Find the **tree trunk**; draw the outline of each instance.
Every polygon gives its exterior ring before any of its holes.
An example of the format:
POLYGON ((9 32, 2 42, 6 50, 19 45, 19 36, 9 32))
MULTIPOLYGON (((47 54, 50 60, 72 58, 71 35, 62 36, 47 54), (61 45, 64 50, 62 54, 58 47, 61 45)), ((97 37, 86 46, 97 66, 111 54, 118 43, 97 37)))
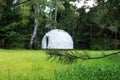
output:
POLYGON ((34 28, 32 36, 30 42, 30 48, 32 48, 32 47, 35 42, 37 31, 38 26, 39 22, 38 23, 39 14, 40 10, 39 12, 39 5, 40 7, 39 3, 36 3, 35 12, 35 17, 34 24, 34 28))
POLYGON ((114 42, 115 40, 114 49, 117 49, 118 44, 117 37, 117 32, 114 33, 115 37, 115 38, 114 42))
POLYGON ((13 5, 17 3, 18 0, 13 0, 13 5))
POLYGON ((90 49, 92 49, 91 44, 92 46, 91 42, 93 38, 92 29, 92 25, 90 25, 90 49))
POLYGON ((58 8, 56 4, 55 9, 55 22, 57 22, 57 14, 58 8))
POLYGON ((54 22, 55 20, 55 25, 54 25, 56 29, 57 17, 58 8, 56 3, 55 8, 55 18, 54 22))
MULTIPOLYGON (((13 5, 17 3, 19 1, 17 0, 13 0, 13 4, 12 2, 13 5)), ((14 10, 15 7, 12 7, 11 10, 14 10)))

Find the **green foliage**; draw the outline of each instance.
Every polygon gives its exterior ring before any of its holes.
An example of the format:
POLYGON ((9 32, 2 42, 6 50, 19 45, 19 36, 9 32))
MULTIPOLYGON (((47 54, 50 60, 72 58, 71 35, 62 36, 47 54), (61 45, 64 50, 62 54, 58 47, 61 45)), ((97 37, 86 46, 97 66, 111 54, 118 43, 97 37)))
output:
MULTIPOLYGON (((47 0, 41 0, 29 1, 25 3, 18 5, 14 5, 13 7, 13 0, 2 0, 0 3, 0 47, 3 48, 16 48, 14 47, 21 48, 28 48, 30 39, 32 35, 32 33, 34 29, 34 21, 35 17, 37 17, 39 21, 39 26, 38 26, 36 39, 34 44, 37 49, 41 49, 41 42, 42 38, 46 32, 52 29, 57 28, 62 29, 68 32, 72 37, 74 41, 74 48, 77 49, 119 49, 120 47, 120 42, 119 44, 120 36, 119 38, 120 32, 120 22, 119 24, 120 18, 119 19, 120 13, 119 15, 120 11, 119 0, 109 0, 105 3, 104 0, 97 0, 98 6, 92 7, 88 13, 85 12, 85 8, 83 7, 79 9, 69 3, 71 1, 75 1, 73 0, 49 0, 47 3, 47 0), (40 7, 39 12, 40 10, 39 16, 36 16, 35 11, 35 3, 36 3, 38 2, 40 3, 40 7), (55 21, 55 9, 56 5, 58 9, 57 14, 57 19, 55 23, 54 19, 55 21), (49 13, 45 12, 46 7, 50 9, 48 12, 49 13)), ((16 3, 18 4, 26 0, 21 0, 16 3)))
POLYGON ((113 44, 111 43, 113 43, 111 39, 107 38, 108 39, 103 38, 105 39, 99 38, 95 39, 92 39, 91 42, 91 47, 90 45, 91 49, 96 50, 104 49, 108 50, 112 48, 113 48, 113 44))

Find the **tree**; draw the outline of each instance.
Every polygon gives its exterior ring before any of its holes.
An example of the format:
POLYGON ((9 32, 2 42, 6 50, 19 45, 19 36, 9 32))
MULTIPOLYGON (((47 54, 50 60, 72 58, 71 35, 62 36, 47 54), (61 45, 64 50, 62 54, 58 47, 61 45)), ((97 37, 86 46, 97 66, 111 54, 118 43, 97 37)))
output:
MULTIPOLYGON (((112 40, 113 44, 111 45, 115 47, 112 48, 117 49, 119 45, 119 38, 118 36, 120 31, 119 30, 120 26, 118 25, 120 25, 119 20, 120 22, 119 15, 120 17, 119 11, 120 13, 119 9, 120 5, 119 7, 119 1, 117 0, 109 0, 106 2, 98 2, 98 6, 94 7, 88 14, 92 17, 89 17, 89 21, 90 21, 96 24, 103 30, 107 29, 105 30, 107 30, 106 32, 110 31, 109 30, 111 31, 110 34, 107 34, 107 36, 103 36, 105 37, 110 39, 111 40, 112 40), (109 35, 111 34, 113 35, 109 38, 108 36, 109 35)), ((111 41, 110 40, 110 42, 108 41, 110 45, 111 41)), ((102 34, 104 34, 103 32, 102 34)))
POLYGON ((38 24, 39 24, 38 20, 40 9, 40 3, 39 2, 35 2, 35 10, 34 8, 35 12, 35 18, 34 22, 35 26, 34 24, 34 29, 30 42, 30 48, 32 48, 33 44, 34 41, 35 43, 35 40, 37 32, 38 24))
POLYGON ((11 0, 9 1, 4 2, 5 4, 1 9, 0 7, 1 12, 0 10, 1 16, 0 21, 1 22, 0 25, 1 30, 0 28, 1 36, 0 34, 1 38, 1 41, 0 39, 1 43, 1 47, 2 46, 5 48, 10 48, 14 38, 18 36, 20 34, 15 31, 17 25, 19 25, 20 20, 20 16, 18 11, 21 9, 19 7, 13 10, 12 7, 8 7, 8 6, 13 4, 13 0, 11 0))

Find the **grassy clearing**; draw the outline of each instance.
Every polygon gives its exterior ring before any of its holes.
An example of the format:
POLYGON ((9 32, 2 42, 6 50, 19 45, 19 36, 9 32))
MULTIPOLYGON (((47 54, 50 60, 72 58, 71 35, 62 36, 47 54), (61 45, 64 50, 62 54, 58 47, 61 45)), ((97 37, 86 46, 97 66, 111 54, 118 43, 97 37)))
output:
POLYGON ((29 78, 42 78, 46 79, 44 78, 49 78, 53 77, 54 71, 56 69, 60 67, 65 67, 65 65, 61 64, 56 61, 51 62, 50 60, 47 60, 47 56, 44 51, 36 50, 38 51, 32 50, 0 50, 0 80, 3 80, 7 79, 11 80, 8 78, 14 79, 12 80, 17 79, 17 80, 19 79, 21 80, 21 78, 27 78, 29 80, 29 79, 32 80, 34 80, 29 78))
MULTIPOLYGON (((78 60, 75 64, 69 65, 61 63, 60 62, 56 60, 51 62, 50 60, 47 60, 47 56, 45 53, 45 51, 39 50, 5 50, 1 49, 0 52, 0 80, 81 80, 115 80, 117 77, 119 80, 120 70, 120 55, 117 55, 109 57, 103 59, 93 60, 85 60, 87 61, 82 60, 78 60)), ((97 56, 101 55, 99 51, 86 51, 90 53, 90 55, 97 56)), ((102 51, 108 54, 112 53, 117 51, 102 51)), ((80 52, 82 52, 81 50, 80 52)))

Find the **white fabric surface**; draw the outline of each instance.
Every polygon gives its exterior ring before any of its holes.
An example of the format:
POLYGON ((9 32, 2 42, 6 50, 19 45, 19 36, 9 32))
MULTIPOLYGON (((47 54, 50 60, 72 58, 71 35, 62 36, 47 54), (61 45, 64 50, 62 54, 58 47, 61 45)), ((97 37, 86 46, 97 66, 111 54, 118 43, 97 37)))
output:
POLYGON ((72 38, 68 33, 63 30, 59 29, 56 29, 52 30, 45 34, 42 40, 42 48, 45 49, 73 49, 73 42, 72 38), (47 38, 45 37, 48 37, 48 41, 47 43, 47 38))

